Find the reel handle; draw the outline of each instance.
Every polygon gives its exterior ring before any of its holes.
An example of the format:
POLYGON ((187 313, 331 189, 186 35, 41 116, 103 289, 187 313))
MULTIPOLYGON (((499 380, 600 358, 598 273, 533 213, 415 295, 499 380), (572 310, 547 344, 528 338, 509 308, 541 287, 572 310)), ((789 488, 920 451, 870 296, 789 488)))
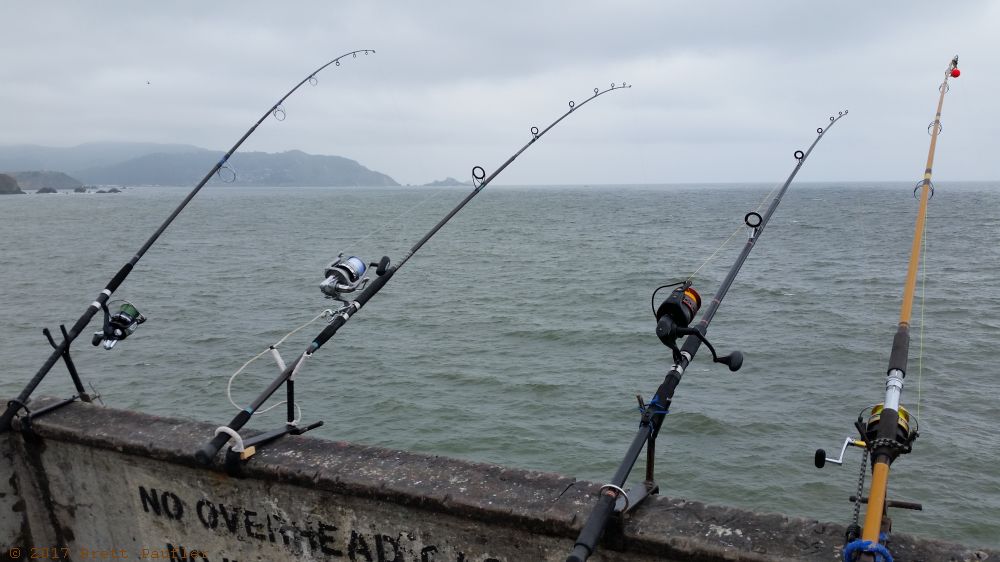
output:
POLYGON ((826 451, 821 448, 815 451, 814 458, 814 465, 818 468, 824 468, 826 461, 826 451))
POLYGON ((714 359, 715 362, 725 364, 731 372, 735 372, 739 370, 743 363, 743 353, 737 350, 728 355, 722 356, 714 359))
MULTIPOLYGON (((695 336, 708 348, 711 353, 715 363, 721 363, 727 366, 731 372, 736 372, 742 367, 743 361, 743 353, 737 350, 727 355, 719 357, 714 347, 707 339, 701 331, 695 328, 679 328, 675 326, 665 327, 662 331, 660 324, 657 327, 657 335, 661 337, 661 332, 669 332, 668 338, 675 338, 681 335, 686 335, 695 336)), ((668 324, 664 321, 663 324, 668 324)))
POLYGON ((842 445, 838 458, 827 457, 825 449, 816 449, 814 456, 814 463, 817 468, 823 468, 828 461, 838 466, 843 464, 845 452, 849 446, 857 447, 863 449, 867 448, 867 442, 849 437, 846 437, 842 445))

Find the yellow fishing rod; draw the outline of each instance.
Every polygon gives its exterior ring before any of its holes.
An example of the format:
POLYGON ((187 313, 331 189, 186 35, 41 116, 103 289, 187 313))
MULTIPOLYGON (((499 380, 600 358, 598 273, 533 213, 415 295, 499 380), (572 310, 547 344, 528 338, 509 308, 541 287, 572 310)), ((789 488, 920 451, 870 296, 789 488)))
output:
POLYGON ((837 459, 827 458, 824 449, 816 450, 815 463, 819 469, 828 461, 840 465, 848 445, 867 449, 862 461, 857 494, 850 499, 855 502, 854 521, 848 528, 843 555, 845 562, 863 560, 891 562, 893 558, 885 544, 891 528, 891 521, 887 514, 887 508, 923 509, 918 503, 887 500, 886 496, 891 463, 900 455, 909 453, 918 434, 917 421, 900 403, 906 372, 910 338, 909 329, 928 201, 933 194, 932 173, 937 138, 942 129, 940 122, 945 94, 949 91, 948 78, 960 76, 956 55, 946 69, 944 79, 939 87, 940 95, 934 120, 928 127, 931 138, 924 176, 913 191, 920 190, 920 200, 905 283, 899 323, 894 337, 889 360, 884 401, 863 410, 855 424, 860 434, 860 439, 846 438, 837 459), (867 499, 862 496, 866 462, 870 455, 872 465, 872 478, 867 499), (857 524, 861 503, 868 503, 863 524, 857 524))

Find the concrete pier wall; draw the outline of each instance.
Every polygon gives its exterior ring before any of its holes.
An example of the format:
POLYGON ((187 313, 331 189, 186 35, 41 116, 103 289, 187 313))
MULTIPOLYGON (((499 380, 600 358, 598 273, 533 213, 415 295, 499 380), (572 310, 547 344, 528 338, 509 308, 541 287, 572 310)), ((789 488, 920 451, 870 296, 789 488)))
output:
MULTIPOLYGON (((292 560, 336 560, 394 562, 564 561, 594 501, 600 485, 558 475, 305 437, 286 437, 259 450, 236 477, 225 472, 221 453, 212 467, 198 466, 192 453, 214 433, 213 425, 74 403, 0 437, 0 560, 56 559, 61 560, 171 560, 229 562, 292 560)), ((593 561, 697 560, 701 561, 838 560, 844 526, 655 496, 609 532, 593 561)), ((998 553, 895 534, 891 547, 896 560, 1000 560, 998 553)))

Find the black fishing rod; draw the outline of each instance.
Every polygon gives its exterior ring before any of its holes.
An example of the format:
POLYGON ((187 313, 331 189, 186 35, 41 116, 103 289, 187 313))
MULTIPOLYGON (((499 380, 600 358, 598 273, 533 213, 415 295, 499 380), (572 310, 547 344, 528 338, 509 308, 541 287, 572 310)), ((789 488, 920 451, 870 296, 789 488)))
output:
POLYGON ((888 515, 888 507, 923 510, 919 503, 886 499, 890 466, 900 455, 911 453, 913 443, 919 434, 917 417, 901 405, 901 400, 909 353, 911 315, 921 257, 921 247, 925 226, 928 202, 933 193, 932 172, 938 135, 942 131, 941 118, 945 95, 950 89, 947 79, 960 77, 956 55, 945 70, 935 117, 927 129, 931 137, 923 178, 913 190, 921 192, 902 299, 900 315, 890 352, 886 377, 884 401, 864 409, 854 423, 860 438, 847 437, 842 445, 838 459, 828 458, 823 448, 816 451, 814 461, 816 468, 822 468, 827 462, 842 465, 847 446, 864 448, 856 494, 849 499, 854 503, 854 520, 847 528, 843 558, 845 562, 880 560, 884 562, 891 562, 892 556, 885 544, 891 529, 891 520, 888 515), (868 497, 862 496, 867 466, 869 458, 872 464, 872 477, 868 497), (859 515, 862 503, 868 503, 863 523, 859 525, 859 515))
POLYGON ((487 177, 484 169, 477 165, 472 171, 475 188, 416 243, 394 267, 387 256, 376 262, 365 264, 364 260, 354 256, 343 258, 343 253, 327 268, 321 290, 329 297, 341 302, 345 305, 333 312, 331 321, 293 362, 286 367, 279 358, 280 375, 256 398, 233 418, 228 425, 217 429, 215 437, 195 453, 196 460, 207 465, 230 439, 236 441, 234 452, 239 452, 244 460, 254 453, 254 445, 261 444, 286 434, 300 434, 323 423, 319 422, 303 429, 296 427, 293 418, 293 381, 303 362, 334 336, 341 327, 370 300, 415 253, 456 214, 522 153, 573 112, 594 99, 610 91, 632 87, 624 83, 617 85, 613 83, 606 89, 595 88, 592 95, 579 104, 570 101, 568 110, 543 130, 532 127, 530 140, 487 177), (244 442, 237 433, 252 416, 284 383, 288 394, 288 422, 285 427, 244 442), (364 276, 369 266, 377 267, 374 281, 364 276), (347 294, 362 289, 354 300, 346 300, 347 294))
POLYGON ((701 307, 701 298, 689 280, 656 288, 653 298, 660 289, 680 285, 653 311, 657 321, 656 333, 661 341, 672 350, 674 363, 647 405, 638 397, 641 416, 640 427, 610 483, 601 487, 598 501, 585 522, 567 562, 584 562, 594 552, 614 512, 628 512, 648 497, 659 492, 653 476, 655 441, 682 375, 703 343, 710 349, 714 362, 726 364, 733 373, 742 366, 743 356, 739 351, 720 357, 706 338, 708 327, 738 273, 766 226, 792 181, 818 142, 839 119, 847 114, 846 110, 831 118, 826 129, 818 128, 816 138, 807 150, 794 152, 797 163, 763 215, 753 211, 745 214, 744 221, 749 231, 748 240, 697 324, 692 328, 688 327, 701 307), (647 450, 646 477, 642 489, 625 491, 623 487, 644 446, 647 450), (678 347, 677 339, 682 336, 692 336, 685 339, 682 347, 678 347))
MULTIPOLYGON (((47 329, 46 336, 55 349, 42 366, 15 400, 10 401, 0 419, 0 434, 10 429, 12 420, 19 410, 23 409, 30 415, 39 416, 43 411, 30 412, 27 403, 32 393, 59 359, 65 359, 79 397, 90 402, 68 353, 70 345, 80 334, 98 311, 104 310, 103 330, 94 335, 93 345, 102 344, 109 350, 119 341, 128 337, 145 319, 132 304, 125 301, 119 311, 112 316, 107 305, 109 298, 126 278, 137 263, 187 205, 216 173, 222 178, 221 170, 228 169, 232 179, 228 182, 235 181, 235 172, 226 164, 232 155, 270 114, 279 120, 284 120, 286 113, 281 104, 307 81, 313 85, 317 83, 316 75, 331 65, 340 66, 340 61, 348 57, 356 58, 359 53, 366 55, 376 52, 372 49, 363 49, 346 53, 330 61, 313 71, 284 95, 259 118, 210 170, 134 255, 115 275, 68 332, 62 327, 63 341, 56 346, 47 329)), ((75 401, 75 396, 60 403, 56 407, 75 401)), ((45 408, 46 412, 55 408, 45 408)))

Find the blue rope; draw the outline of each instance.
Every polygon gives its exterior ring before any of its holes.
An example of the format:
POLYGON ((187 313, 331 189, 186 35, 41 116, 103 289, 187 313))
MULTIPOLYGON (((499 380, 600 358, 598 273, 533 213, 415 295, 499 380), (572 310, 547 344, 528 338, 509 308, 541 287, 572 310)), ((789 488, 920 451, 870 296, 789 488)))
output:
POLYGON ((844 562, 854 562, 856 554, 863 552, 875 554, 876 561, 889 562, 893 562, 891 554, 887 548, 882 544, 856 539, 846 545, 843 551, 844 562))

